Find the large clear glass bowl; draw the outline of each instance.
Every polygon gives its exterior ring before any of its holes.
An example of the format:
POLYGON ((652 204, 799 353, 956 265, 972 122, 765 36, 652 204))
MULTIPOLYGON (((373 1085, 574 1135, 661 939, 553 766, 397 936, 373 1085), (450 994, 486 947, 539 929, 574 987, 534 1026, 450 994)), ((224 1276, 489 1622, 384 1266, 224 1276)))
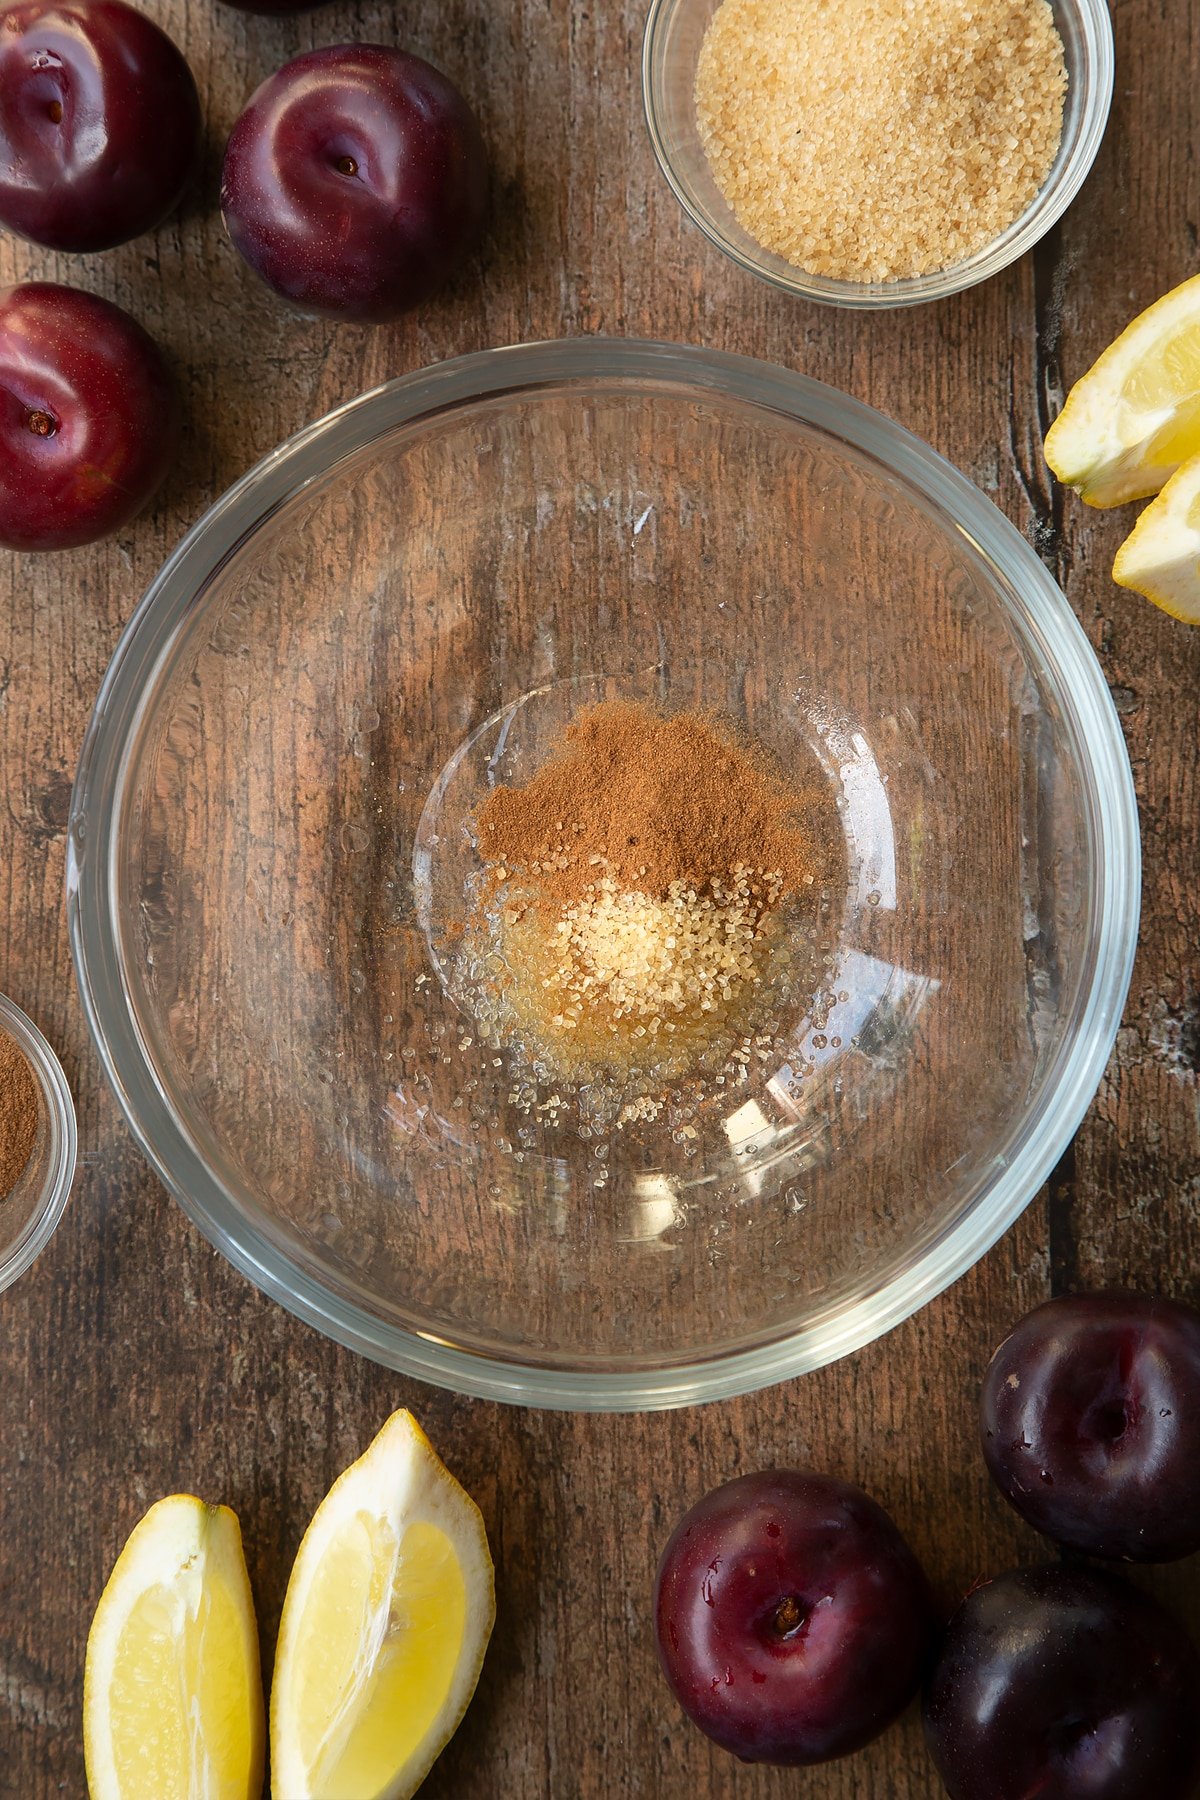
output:
POLYGON ((921 276, 886 282, 857 282, 809 273, 758 243, 739 221, 716 183, 699 133, 695 100, 697 64, 705 33, 722 0, 651 0, 643 42, 643 97, 649 133, 657 161, 685 212, 713 244, 748 272, 802 298, 855 309, 884 309, 944 298, 990 278, 1036 245, 1072 203, 1092 167, 1105 131, 1114 88, 1114 38, 1107 0, 1049 0, 1063 44, 1068 81, 1061 141, 1049 173, 1029 206, 1004 232, 962 262, 921 276))
POLYGON ((745 1391, 831 1360, 876 1337, 947 1286, 1009 1226, 1045 1179, 1092 1097, 1114 1037, 1135 947, 1139 861, 1134 794, 1119 725, 1098 666, 1062 595, 1015 529, 947 463, 883 417, 822 384, 754 362, 663 344, 586 340, 495 350, 409 376, 347 405, 273 453, 213 507, 164 567, 125 633, 99 696, 75 788, 68 874, 70 924, 81 992, 107 1072, 146 1153, 193 1220, 251 1279, 331 1336, 383 1362, 463 1392, 582 1409, 663 1406, 745 1391), (469 812, 492 778, 530 771, 572 710, 604 693, 727 713, 782 764, 817 757, 846 848, 846 874, 826 909, 817 993, 691 1135, 666 1123, 587 1137, 574 1111, 554 1122, 511 1113, 506 1060, 480 1045, 440 959, 470 860, 469 812))

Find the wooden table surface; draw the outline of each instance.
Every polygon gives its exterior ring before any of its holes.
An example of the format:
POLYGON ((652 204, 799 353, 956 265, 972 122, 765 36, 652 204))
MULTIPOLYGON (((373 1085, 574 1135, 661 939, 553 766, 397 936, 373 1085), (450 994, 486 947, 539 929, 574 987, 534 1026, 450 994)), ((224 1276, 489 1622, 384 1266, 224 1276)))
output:
MULTIPOLYGON (((1200 1241, 1200 637, 1110 583, 1110 561, 1133 516, 1089 513, 1049 484, 1041 438, 1063 392, 1132 314, 1196 268, 1200 215, 1200 11, 1181 0, 1123 0, 1117 12, 1117 95, 1107 137, 1084 194, 1038 250, 982 288, 926 309, 864 316, 799 304, 736 271, 686 223, 654 164, 643 123, 638 68, 644 0, 344 0, 293 21, 252 20, 212 0, 146 0, 191 60, 208 117, 205 176, 183 214, 151 238, 81 261, 0 239, 0 283, 35 275, 75 282, 123 303, 175 357, 191 420, 181 463, 152 513, 111 543, 69 555, 0 559, 0 982, 60 1048, 78 1103, 82 1154, 71 1206, 50 1248, 0 1305, 0 1793, 18 1800, 84 1793, 79 1700, 88 1620, 120 1543, 151 1500, 179 1488, 231 1502, 242 1519, 268 1664, 290 1560, 312 1508, 393 1407, 410 1404, 485 1512, 498 1568, 499 1622, 475 1704, 424 1790, 434 1797, 622 1796, 930 1800, 940 1792, 913 1715, 861 1756, 802 1776, 738 1765, 686 1724, 657 1673, 649 1603, 655 1560, 677 1515, 713 1483, 766 1464, 800 1462, 860 1480, 894 1510, 948 1597, 982 1574, 1046 1554, 991 1490, 972 1436, 976 1387, 992 1347, 1022 1310, 1054 1291, 1115 1281, 1200 1299, 1193 1261, 1200 1241), (100 677, 133 605, 175 540, 217 494, 276 441, 361 389, 451 354, 523 339, 598 332, 677 339, 770 359, 840 386, 919 432, 979 484, 1030 538, 1062 583, 1100 659, 1125 728, 1142 812, 1146 865, 1140 950, 1115 1054, 1076 1143, 1021 1221, 971 1274, 899 1331, 832 1369, 733 1403, 649 1417, 558 1416, 468 1402, 396 1377, 326 1342, 248 1286, 199 1236, 147 1171, 102 1081, 75 992, 63 915, 64 833, 76 756, 100 677), (221 143, 256 82, 300 48, 351 38, 396 42, 429 56, 461 83, 480 111, 495 159, 495 214, 487 249, 443 298, 394 328, 370 331, 296 321, 261 291, 224 241, 216 201, 221 143)), ((1146 1579, 1200 1621, 1200 1575, 1188 1567, 1146 1579)))

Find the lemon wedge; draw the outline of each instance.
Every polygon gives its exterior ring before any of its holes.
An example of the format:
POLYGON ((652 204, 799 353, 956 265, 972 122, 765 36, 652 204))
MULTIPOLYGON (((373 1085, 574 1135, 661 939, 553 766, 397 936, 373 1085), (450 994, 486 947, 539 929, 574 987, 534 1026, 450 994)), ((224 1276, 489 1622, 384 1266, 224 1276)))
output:
POLYGON ((258 1645, 252 1600, 237 1517, 228 1508, 207 1506, 193 1496, 175 1495, 155 1504, 133 1531, 117 1561, 97 1607, 87 1645, 83 1709, 86 1770, 91 1800, 256 1800, 263 1782, 264 1728, 258 1645))
POLYGON ((1200 278, 1198 274, 1170 291, 1133 320, 1073 388, 1046 438, 1045 457, 1056 476, 1093 506, 1108 507, 1155 494, 1182 463, 1200 451, 1200 278))
POLYGON ((495 1615, 493 1568, 480 1510, 442 1463, 411 1415, 403 1410, 392 1415, 363 1456, 336 1481, 310 1522, 292 1571, 283 1607, 271 1699, 272 1793, 276 1800, 408 1800, 459 1723, 476 1686, 495 1615))
POLYGON ((1200 624, 1200 454, 1183 465, 1144 510, 1132 532, 1118 550, 1112 575, 1118 584, 1142 594, 1177 619, 1190 624, 1200 624))

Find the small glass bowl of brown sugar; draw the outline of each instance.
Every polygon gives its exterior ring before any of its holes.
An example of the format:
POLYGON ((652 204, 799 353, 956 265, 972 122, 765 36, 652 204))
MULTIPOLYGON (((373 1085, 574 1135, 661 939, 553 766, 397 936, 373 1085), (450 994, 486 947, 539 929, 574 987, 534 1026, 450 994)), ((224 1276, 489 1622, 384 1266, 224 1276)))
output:
POLYGON ((77 1149, 76 1117, 71 1093, 57 1056, 39 1029, 13 1001, 0 994, 0 1290, 8 1287, 30 1267, 52 1237, 64 1210, 75 1170, 77 1149))
POLYGON ((1113 32, 1105 0, 800 0, 652 0, 642 50, 646 117, 655 154, 682 208, 716 246, 744 269, 799 297, 862 310, 906 306, 955 294, 998 273, 1041 239, 1077 195, 1098 152, 1111 104, 1114 76, 1113 32))

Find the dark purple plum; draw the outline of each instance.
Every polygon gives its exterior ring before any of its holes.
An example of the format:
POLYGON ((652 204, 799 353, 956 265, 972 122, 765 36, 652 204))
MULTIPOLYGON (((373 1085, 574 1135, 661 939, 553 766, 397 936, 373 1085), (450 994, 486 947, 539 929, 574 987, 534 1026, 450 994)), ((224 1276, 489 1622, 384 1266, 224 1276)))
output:
POLYGON ((45 550, 83 545, 113 532, 141 511, 169 471, 178 440, 179 416, 175 386, 158 346, 131 316, 105 300, 69 287, 33 282, 0 293, 0 547, 21 550, 45 550))
POLYGON ((0 10, 0 224, 38 243, 65 252, 89 252, 107 249, 152 229, 177 206, 197 159, 202 118, 195 82, 179 49, 156 24, 122 0, 20 0, 0 10))
POLYGON ((1158 1603, 1108 1571, 1054 1567, 1010 1572, 968 1595, 950 1622, 925 1698, 926 1738, 951 1800, 1188 1800, 1200 1762, 1200 1659, 1181 1625, 1158 1603))
POLYGON ((301 311, 358 323, 383 323, 419 303, 439 288, 479 241, 486 209, 487 160, 478 124, 464 97, 447 78, 417 56, 375 45, 342 45, 301 54, 261 85, 233 128, 226 151, 222 187, 222 210, 232 243, 268 286, 301 311))
POLYGON ((981 1440, 990 1472, 1003 1493, 1030 1524, 1058 1543, 1097 1556, 1147 1562, 1172 1560, 1200 1549, 1200 1314, 1179 1302, 1114 1291, 1056 1298, 1028 1314, 996 1352, 985 1378, 981 1404, 981 1440))
POLYGON ((662 1555, 654 1592, 659 1656, 670 1686, 686 1713, 711 1739, 745 1760, 791 1765, 816 1763, 851 1752, 875 1737, 911 1701, 920 1683, 931 1641, 932 1615, 929 1587, 915 1556, 889 1515, 861 1489, 838 1479, 801 1471, 783 1470, 747 1475, 712 1491, 681 1520, 662 1555))

